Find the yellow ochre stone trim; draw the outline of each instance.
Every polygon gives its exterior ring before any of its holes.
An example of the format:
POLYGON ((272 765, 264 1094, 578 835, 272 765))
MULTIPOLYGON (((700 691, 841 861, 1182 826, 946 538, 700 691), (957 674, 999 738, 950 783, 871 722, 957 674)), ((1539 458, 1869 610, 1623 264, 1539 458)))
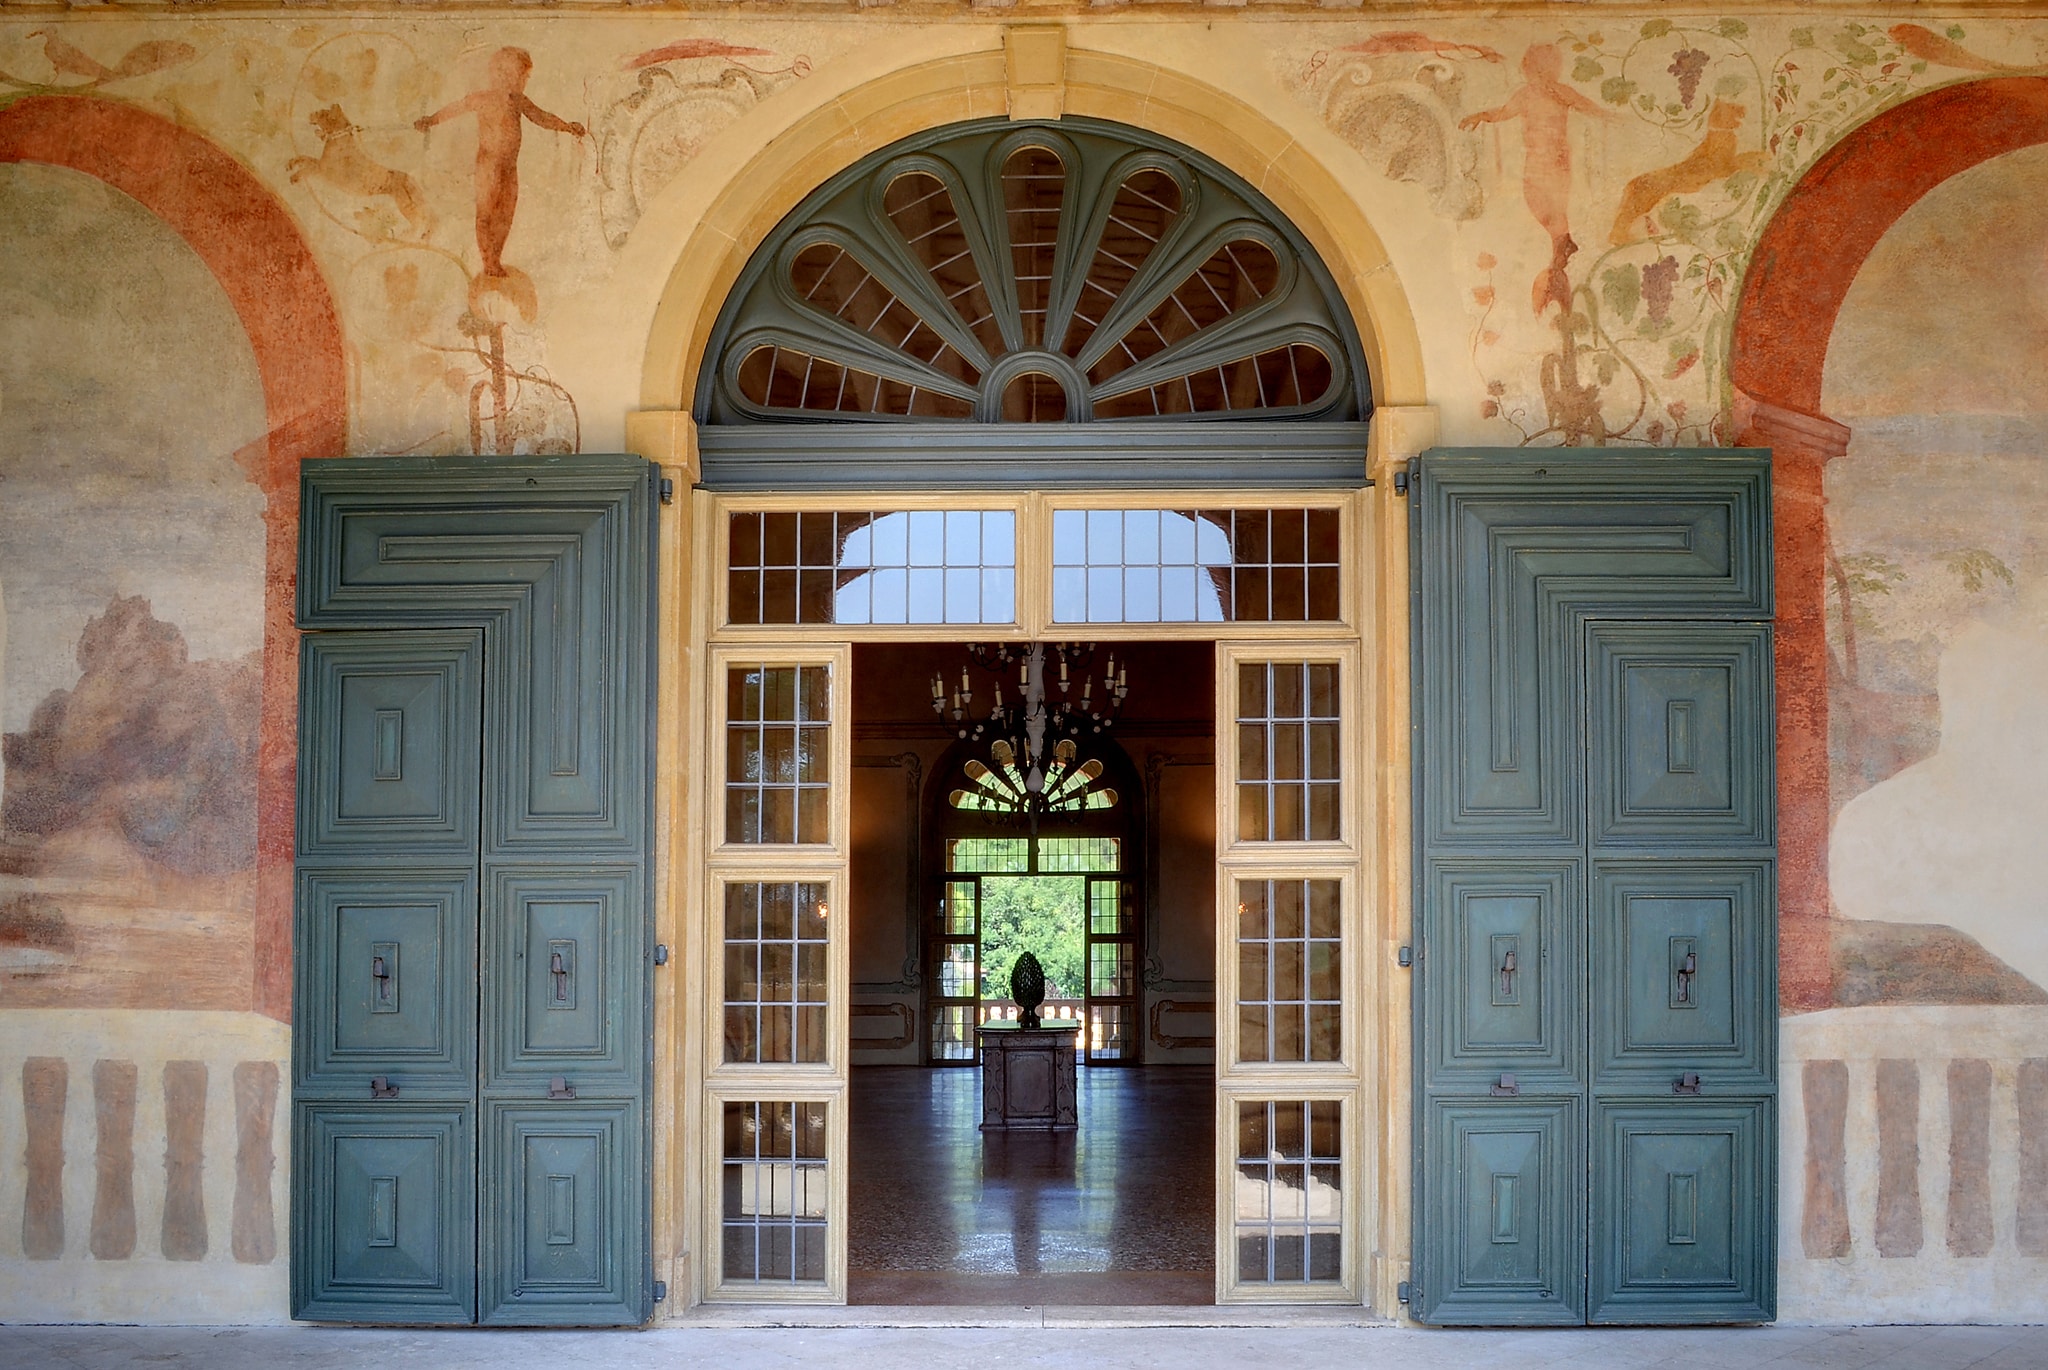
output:
POLYGON ((1018 25, 1005 30, 1008 113, 1013 120, 1059 119, 1064 111, 1066 95, 1066 31, 1058 25, 1018 25))

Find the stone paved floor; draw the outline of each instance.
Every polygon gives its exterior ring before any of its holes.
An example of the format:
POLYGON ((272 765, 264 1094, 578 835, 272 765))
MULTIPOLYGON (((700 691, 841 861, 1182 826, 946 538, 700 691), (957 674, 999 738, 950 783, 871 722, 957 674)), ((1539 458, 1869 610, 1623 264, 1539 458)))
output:
POLYGON ((978 1070, 865 1067, 853 1072, 850 1117, 849 1301, 880 1305, 1210 1304, 1214 1287, 1214 1084, 1208 1067, 1085 1068, 1079 1076, 1079 1131, 1062 1133, 981 1133, 978 1070))
MULTIPOLYGON (((433 1332, 318 1329, 0 1328, 0 1367, 101 1370, 117 1367, 193 1367, 197 1370, 304 1370, 371 1365, 406 1370, 526 1366, 615 1368, 762 1367, 766 1370, 883 1370, 1000 1367, 1004 1370, 1204 1370, 1247 1366, 1360 1367, 1366 1370, 1521 1370, 1531 1366, 1597 1370, 1673 1365, 1796 1370, 2043 1370, 2048 1367, 2048 1328, 1787 1328, 1657 1331, 1438 1332, 1379 1327, 1141 1328, 1068 1325, 1064 1316, 1025 1315, 1004 1327, 689 1327, 647 1332, 433 1332)), ((1077 1324, 1114 1317, 1110 1310, 1070 1310, 1077 1324)))

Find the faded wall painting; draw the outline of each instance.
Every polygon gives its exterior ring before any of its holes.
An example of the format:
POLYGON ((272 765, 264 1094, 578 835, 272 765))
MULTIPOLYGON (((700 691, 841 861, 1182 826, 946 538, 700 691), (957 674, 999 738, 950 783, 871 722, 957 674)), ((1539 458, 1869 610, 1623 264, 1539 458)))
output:
POLYGON ((1398 195, 1389 204, 1421 209, 1442 226, 1464 318, 1465 395, 1444 404, 1447 436, 1460 443, 1725 445, 1735 438, 1726 368, 1735 300, 1757 236, 1784 195, 1833 140, 1878 112, 1935 85, 1985 74, 2037 69, 2045 36, 2021 25, 1869 22, 1836 16, 1810 22, 1723 17, 1615 17, 1603 24, 1438 22, 1426 30, 1327 29, 1314 47, 1298 39, 1275 59, 1274 74, 1391 185, 1416 185, 1420 200, 1398 195))
POLYGON ((0 172, 0 384, 0 591, 5 603, 0 685, 5 770, 0 775, 0 1005, 247 1008, 251 982, 256 816, 255 787, 263 597, 263 503, 233 455, 265 431, 263 399, 248 343, 222 290, 184 241, 126 196, 76 171, 12 164, 0 172))
POLYGON ((2039 782, 2048 741, 2041 705, 2048 672, 2048 405, 2039 382, 2048 338, 2048 147, 2000 156, 1943 183, 1901 217, 1865 263, 1839 317, 1829 351, 1824 405, 1852 434, 1848 452, 1828 467, 1833 832, 1831 889, 1846 924, 1836 952, 1838 1002, 2048 1002, 2048 919, 2039 894, 2048 884, 2048 801, 2039 782))

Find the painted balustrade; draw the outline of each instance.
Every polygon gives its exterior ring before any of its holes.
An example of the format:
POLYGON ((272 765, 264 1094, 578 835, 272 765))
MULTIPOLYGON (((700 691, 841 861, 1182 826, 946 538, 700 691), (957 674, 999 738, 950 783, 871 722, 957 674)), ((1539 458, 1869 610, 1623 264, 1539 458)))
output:
POLYGON ((1846 1008, 1794 1016, 1782 1022, 1780 1274, 1782 1316, 1792 1320, 1859 1321, 1881 1306, 1890 1319, 1938 1322, 2039 1320, 2042 1291, 2048 1290, 2048 1006, 2006 1005, 1846 1008))
POLYGON ((284 1247, 288 1166, 289 1037, 286 1025, 254 1013, 10 1009, 0 1014, 0 1138, 20 1140, 0 1147, 0 1321, 118 1320, 148 1322, 281 1320, 286 1312, 284 1247), (204 1302, 193 1299, 193 1266, 207 1267, 204 1302))

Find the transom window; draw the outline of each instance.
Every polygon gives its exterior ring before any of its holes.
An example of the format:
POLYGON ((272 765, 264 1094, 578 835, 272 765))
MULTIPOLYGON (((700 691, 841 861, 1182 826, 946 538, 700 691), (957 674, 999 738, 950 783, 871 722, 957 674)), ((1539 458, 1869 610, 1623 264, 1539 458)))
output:
POLYGON ((989 120, 907 140, 825 186, 796 210, 755 258, 721 325, 700 414, 713 425, 779 418, 1028 424, 1264 417, 1351 421, 1363 417, 1363 372, 1356 341, 1327 274, 1299 236, 1256 191, 1197 155, 1136 130, 1075 118, 1050 125, 989 120))

